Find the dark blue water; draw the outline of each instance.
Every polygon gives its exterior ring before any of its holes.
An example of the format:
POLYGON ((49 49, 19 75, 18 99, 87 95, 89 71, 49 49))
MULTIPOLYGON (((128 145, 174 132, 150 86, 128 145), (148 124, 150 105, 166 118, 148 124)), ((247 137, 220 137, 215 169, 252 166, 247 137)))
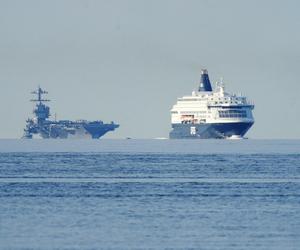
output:
POLYGON ((202 142, 174 141, 123 141, 81 142, 81 147, 73 147, 77 142, 51 141, 25 142, 1 140, 0 145, 1 150, 0 157, 0 249, 248 249, 300 249, 300 152, 300 141, 206 141, 202 142), (38 150, 29 151, 35 146, 38 150))

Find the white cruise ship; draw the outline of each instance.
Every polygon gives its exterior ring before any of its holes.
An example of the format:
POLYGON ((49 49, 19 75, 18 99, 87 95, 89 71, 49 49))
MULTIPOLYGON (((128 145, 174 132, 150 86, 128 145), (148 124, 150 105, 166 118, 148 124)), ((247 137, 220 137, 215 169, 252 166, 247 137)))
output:
POLYGON ((171 110, 172 131, 170 133, 170 139, 200 139, 217 138, 221 139, 226 138, 243 138, 246 133, 254 123, 252 112, 254 108, 254 104, 248 101, 246 97, 239 95, 227 93, 222 82, 216 84, 216 90, 212 90, 207 70, 202 70, 200 84, 198 91, 193 91, 192 95, 179 98, 171 110))

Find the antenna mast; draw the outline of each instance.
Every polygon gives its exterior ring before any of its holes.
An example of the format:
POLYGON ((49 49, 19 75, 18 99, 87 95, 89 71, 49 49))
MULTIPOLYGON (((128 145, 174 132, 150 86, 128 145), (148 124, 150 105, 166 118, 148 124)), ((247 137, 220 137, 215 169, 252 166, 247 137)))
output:
POLYGON ((42 96, 44 94, 48 94, 48 92, 41 89, 41 87, 39 86, 37 91, 30 92, 33 94, 37 95, 37 99, 32 99, 29 101, 35 102, 40 102, 38 103, 47 102, 51 101, 48 99, 43 99, 42 96))

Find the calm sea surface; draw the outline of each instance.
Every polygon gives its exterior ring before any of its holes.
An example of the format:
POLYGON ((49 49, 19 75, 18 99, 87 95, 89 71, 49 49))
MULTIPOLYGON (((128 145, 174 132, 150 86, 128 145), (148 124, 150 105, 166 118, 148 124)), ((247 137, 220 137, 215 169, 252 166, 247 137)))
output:
POLYGON ((199 141, 179 140, 57 140, 0 140, 0 249, 210 249, 252 249, 300 249, 300 140, 203 140, 199 141))

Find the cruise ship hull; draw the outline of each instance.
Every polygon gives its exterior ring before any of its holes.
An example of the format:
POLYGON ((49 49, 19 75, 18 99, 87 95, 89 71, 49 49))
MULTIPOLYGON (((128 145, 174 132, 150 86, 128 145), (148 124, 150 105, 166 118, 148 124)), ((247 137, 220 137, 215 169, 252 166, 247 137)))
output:
POLYGON ((233 137, 243 137, 253 124, 253 122, 231 122, 227 123, 217 123, 183 124, 172 124, 172 130, 169 135, 170 139, 223 139, 233 137))

